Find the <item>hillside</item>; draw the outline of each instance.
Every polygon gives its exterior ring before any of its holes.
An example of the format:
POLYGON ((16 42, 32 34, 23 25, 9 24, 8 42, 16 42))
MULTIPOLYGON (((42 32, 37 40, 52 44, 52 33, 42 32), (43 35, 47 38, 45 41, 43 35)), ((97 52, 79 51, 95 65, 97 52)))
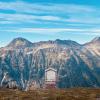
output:
POLYGON ((57 72, 59 80, 57 83, 57 87, 62 88, 82 87, 100 87, 100 41, 99 37, 95 39, 94 39, 90 42, 83 45, 80 44, 74 41, 68 40, 60 40, 58 39, 54 41, 43 41, 35 43, 33 43, 25 39, 21 38, 17 38, 11 41, 7 46, 0 49, 0 83, 1 87, 11 87, 9 88, 15 87, 19 87, 23 89, 24 90, 29 87, 32 83, 34 80, 40 86, 44 85, 43 84, 44 78, 44 72, 46 68, 51 67, 57 69, 57 72))

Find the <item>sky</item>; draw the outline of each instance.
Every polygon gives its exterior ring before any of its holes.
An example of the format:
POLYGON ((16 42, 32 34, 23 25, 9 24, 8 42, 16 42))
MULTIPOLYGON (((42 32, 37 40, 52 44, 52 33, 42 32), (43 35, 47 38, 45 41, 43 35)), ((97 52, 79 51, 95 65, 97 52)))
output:
POLYGON ((0 47, 5 46, 13 39, 18 37, 22 37, 27 39, 31 41, 32 42, 43 41, 59 39, 66 40, 73 40, 81 44, 85 43, 91 40, 96 37, 100 36, 100 0, 0 0, 0 47))

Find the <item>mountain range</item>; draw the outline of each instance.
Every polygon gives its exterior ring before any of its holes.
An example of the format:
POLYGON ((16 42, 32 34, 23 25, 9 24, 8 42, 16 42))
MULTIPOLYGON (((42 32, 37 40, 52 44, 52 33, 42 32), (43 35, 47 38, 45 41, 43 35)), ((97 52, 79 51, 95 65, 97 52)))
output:
POLYGON ((11 41, 7 46, 0 48, 0 86, 3 87, 11 87, 9 88, 19 87, 23 89, 23 90, 28 89, 30 88, 28 87, 32 87, 32 82, 36 80, 36 84, 40 87, 43 85, 44 81, 44 73, 46 68, 51 67, 56 69, 57 71, 58 76, 59 80, 57 82, 57 87, 59 88, 63 88, 82 87, 100 87, 100 37, 96 37, 96 38, 89 42, 84 44, 80 44, 74 41, 70 40, 63 40, 57 39, 54 41, 48 40, 50 41, 42 41, 33 43, 23 38, 19 37, 11 41))

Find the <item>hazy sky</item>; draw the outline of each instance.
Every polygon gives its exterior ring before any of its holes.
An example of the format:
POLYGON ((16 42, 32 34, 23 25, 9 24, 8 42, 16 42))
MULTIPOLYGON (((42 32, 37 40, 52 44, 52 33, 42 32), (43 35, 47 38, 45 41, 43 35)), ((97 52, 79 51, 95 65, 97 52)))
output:
POLYGON ((54 40, 59 38, 60 39, 67 39, 74 40, 80 43, 84 43, 91 40, 93 38, 97 36, 100 36, 100 0, 0 0, 0 47, 3 46, 4 46, 9 43, 12 39, 18 37, 22 37, 27 39, 33 42, 45 40, 54 40))

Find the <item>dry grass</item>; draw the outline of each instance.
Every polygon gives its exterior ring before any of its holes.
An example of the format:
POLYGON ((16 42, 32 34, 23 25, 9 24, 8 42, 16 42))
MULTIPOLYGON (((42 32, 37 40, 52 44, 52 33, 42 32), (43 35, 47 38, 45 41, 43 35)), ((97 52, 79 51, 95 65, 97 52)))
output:
POLYGON ((16 90, 6 89, 0 89, 0 100, 100 100, 100 89, 96 89, 82 88, 74 88, 72 89, 65 89, 59 90, 61 89, 54 89, 44 90, 40 89, 42 90, 26 91, 28 92, 16 90))

